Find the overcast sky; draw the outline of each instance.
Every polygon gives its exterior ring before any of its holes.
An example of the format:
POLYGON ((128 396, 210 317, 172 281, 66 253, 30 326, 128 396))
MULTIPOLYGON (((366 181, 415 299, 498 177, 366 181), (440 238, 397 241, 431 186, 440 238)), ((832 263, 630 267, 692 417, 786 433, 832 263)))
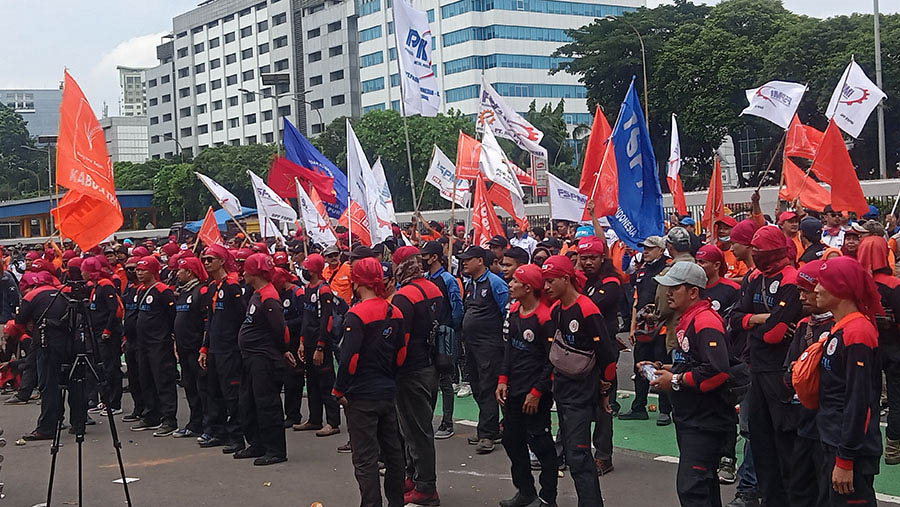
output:
MULTIPOLYGON (((4 49, 0 62, 0 88, 56 88, 63 77, 63 71, 66 66, 82 87, 95 110, 100 112, 105 101, 112 116, 118 114, 118 75, 115 66, 152 66, 156 63, 155 48, 163 34, 170 30, 172 17, 195 7, 199 2, 194 0, 2 0, 3 14, 0 18, 0 48, 4 49)), ((844 0, 784 0, 784 5, 790 10, 811 16, 824 17, 850 13, 865 8, 869 13, 872 5, 870 1, 848 2, 844 0)), ((881 0, 882 13, 897 13, 900 9, 900 0, 881 0)), ((668 0, 647 0, 650 8, 668 0)))

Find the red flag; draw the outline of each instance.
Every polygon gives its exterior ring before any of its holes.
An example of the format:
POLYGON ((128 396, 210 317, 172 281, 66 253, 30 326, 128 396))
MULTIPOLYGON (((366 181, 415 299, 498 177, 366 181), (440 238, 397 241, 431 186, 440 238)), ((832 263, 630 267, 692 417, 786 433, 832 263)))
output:
POLYGON ((529 229, 529 223, 526 217, 519 217, 515 211, 515 207, 512 201, 510 190, 498 184, 493 184, 487 192, 490 201, 494 204, 499 206, 512 216, 521 229, 529 229))
POLYGON ((57 147, 57 167, 56 176, 58 185, 65 187, 69 190, 52 212, 62 233, 72 239, 85 251, 90 250, 121 227, 123 220, 120 204, 116 196, 113 167, 107 149, 103 130, 81 89, 71 76, 65 71, 63 96, 60 108, 59 136, 57 147))
POLYGON ((714 223, 725 216, 724 204, 723 183, 720 162, 718 156, 715 156, 715 166, 712 174, 702 222, 702 226, 707 226, 710 234, 714 234, 714 223))
POLYGON ((860 185, 856 172, 839 127, 832 120, 827 127, 812 166, 814 172, 824 181, 831 185, 831 203, 834 210, 839 211, 854 211, 860 216, 868 212, 868 205, 860 185))
POLYGON ((612 130, 607 120, 600 107, 598 106, 595 112, 592 128, 585 154, 581 177, 579 185, 579 191, 584 195, 591 195, 597 175, 600 169, 607 142, 611 136, 612 130))
MULTIPOLYGON (((614 215, 618 208, 618 185, 617 164, 615 151, 611 137, 605 143, 603 156, 598 176, 595 180, 590 193, 586 194, 588 197, 588 201, 593 201, 595 206, 595 216, 599 217, 602 216, 614 215)), ((586 205, 583 214, 582 220, 589 220, 590 216, 586 205)))
POLYGON ((801 205, 807 208, 813 209, 817 211, 823 211, 826 205, 831 203, 831 197, 828 191, 812 178, 807 176, 790 158, 785 157, 783 170, 784 172, 784 185, 779 194, 779 198, 792 203, 799 195, 801 205))
POLYGON ((473 214, 474 244, 482 247, 486 246, 490 239, 496 235, 505 236, 501 223, 494 210, 493 206, 489 200, 483 178, 480 175, 476 177, 476 184, 472 208, 473 214))
POLYGON ((796 114, 795 114, 788 130, 785 143, 785 155, 789 157, 799 157, 811 160, 815 158, 815 154, 821 144, 824 133, 810 126, 803 125, 796 114))
POLYGON ((316 188, 322 198, 330 203, 336 203, 336 194, 334 188, 334 178, 325 174, 301 166, 283 157, 278 157, 273 160, 268 176, 267 185, 271 188, 281 197, 286 199, 297 197, 294 181, 295 176, 303 183, 308 183, 303 187, 308 190, 310 185, 316 188))
POLYGON ((479 164, 481 149, 481 143, 473 138, 460 131, 458 141, 457 158, 456 163, 457 179, 476 179, 480 173, 479 164))
POLYGON ((518 180, 521 185, 536 187, 537 183, 536 179, 530 174, 520 168, 516 164, 511 164, 511 165, 518 180))
POLYGON ((204 220, 198 233, 198 238, 207 246, 216 244, 220 245, 224 245, 213 210, 213 209, 210 205, 204 220))
POLYGON ((688 215, 685 196, 679 173, 675 179, 667 177, 668 186, 673 197, 673 203, 676 210, 679 215, 688 215))
POLYGON ((338 224, 343 225, 349 223, 349 227, 351 237, 351 241, 356 241, 366 246, 372 245, 368 221, 368 217, 365 210, 355 201, 350 201, 350 205, 344 212, 339 219, 338 224))

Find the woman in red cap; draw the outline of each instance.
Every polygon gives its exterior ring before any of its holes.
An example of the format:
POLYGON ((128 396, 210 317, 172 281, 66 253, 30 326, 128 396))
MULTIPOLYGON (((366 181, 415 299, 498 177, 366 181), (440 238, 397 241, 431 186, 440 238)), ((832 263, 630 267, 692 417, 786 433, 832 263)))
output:
POLYGON ((173 292, 164 284, 159 281, 160 264, 154 256, 146 256, 137 263, 136 275, 143 287, 139 295, 137 327, 138 338, 142 351, 139 356, 141 383, 144 388, 146 409, 140 422, 131 428, 133 431, 156 430, 153 436, 169 436, 177 430, 177 403, 176 370, 173 338, 173 326, 175 314, 175 300, 173 292))
POLYGON ((234 453, 234 459, 255 458, 254 465, 265 466, 287 461, 287 456, 281 392, 286 366, 296 367, 296 361, 284 338, 286 329, 282 305, 278 292, 271 283, 275 268, 272 258, 266 253, 257 253, 248 257, 244 264, 244 277, 254 290, 249 302, 246 315, 238 336, 238 340, 243 362, 239 399, 243 432, 249 446, 234 453))
POLYGON ((822 480, 831 484, 827 505, 877 505, 872 481, 879 470, 882 442, 879 419, 881 382, 881 361, 878 340, 878 332, 874 324, 877 315, 883 313, 878 290, 872 277, 854 258, 839 257, 825 262, 819 271, 816 297, 818 306, 833 313, 836 323, 825 343, 819 370, 820 378, 817 423, 825 455, 822 480))
POLYGON ((176 290, 176 314, 174 322, 175 343, 182 374, 182 383, 190 411, 188 422, 184 427, 174 432, 173 437, 178 438, 197 437, 208 432, 204 425, 204 410, 207 379, 202 374, 199 362, 199 355, 203 339, 205 317, 208 310, 206 300, 208 288, 205 284, 208 276, 199 258, 183 256, 177 260, 176 273, 178 284, 176 290))
POLYGON ((504 327, 504 357, 501 364, 496 397, 504 412, 503 446, 510 460, 512 480, 517 492, 512 498, 501 502, 503 506, 533 505, 539 498, 542 505, 552 505, 556 502, 558 478, 557 473, 558 464, 556 452, 550 431, 550 413, 553 402, 551 390, 551 374, 553 367, 549 360, 549 351, 554 332, 550 308, 541 298, 543 283, 541 268, 531 263, 517 267, 510 282, 510 297, 515 300, 511 305, 504 327), (538 496, 530 466, 528 449, 535 453, 541 466, 540 482, 541 490, 538 496))
POLYGON ((556 401, 566 458, 575 485, 579 507, 595 507, 603 505, 596 463, 591 454, 591 423, 594 417, 595 406, 601 402, 597 395, 602 396, 602 407, 609 412, 608 392, 601 392, 600 381, 612 382, 616 374, 616 363, 612 340, 608 334, 600 312, 590 298, 580 293, 585 281, 584 274, 576 272, 569 258, 556 254, 546 260, 542 268, 545 294, 552 301, 558 301, 551 313, 555 335, 553 347, 560 347, 562 357, 591 357, 593 362, 576 368, 561 361, 554 363, 553 395, 556 401))
MULTIPOLYGON (((881 300, 884 313, 877 316, 878 342, 882 356, 888 406, 885 449, 885 463, 889 465, 900 464, 900 331, 897 320, 900 315, 900 279, 892 275, 892 265, 889 261, 889 246, 882 236, 870 236, 862 239, 857 253, 857 257, 862 266, 873 275, 881 300)), ((849 234, 845 239, 845 247, 849 234)))
POLYGON ((757 230, 751 242, 752 254, 756 269, 744 279, 741 298, 731 315, 733 356, 741 357, 744 346, 748 347, 752 386, 746 400, 752 408, 748 412, 748 421, 759 492, 769 505, 789 505, 790 461, 792 444, 796 436, 796 422, 791 405, 791 396, 783 384, 783 371, 785 359, 791 340, 790 328, 800 319, 802 309, 796 284, 797 272, 791 265, 787 237, 777 226, 764 226, 757 230))
POLYGON ((399 436, 397 409, 394 401, 397 391, 395 371, 405 363, 406 349, 402 312, 384 299, 384 284, 382 266, 375 258, 363 258, 354 263, 351 273, 352 283, 359 302, 350 309, 345 317, 339 369, 332 393, 345 410, 350 434, 353 465, 361 496, 360 507, 374 507, 382 505, 378 460, 385 463, 384 491, 389 507, 400 507, 404 505, 404 461, 399 436))

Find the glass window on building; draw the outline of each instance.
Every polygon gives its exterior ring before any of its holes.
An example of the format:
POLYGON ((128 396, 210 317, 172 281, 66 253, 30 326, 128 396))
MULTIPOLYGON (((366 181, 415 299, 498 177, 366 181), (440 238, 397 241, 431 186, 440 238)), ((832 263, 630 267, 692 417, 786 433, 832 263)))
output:
POLYGON ((334 71, 330 73, 330 82, 337 81, 344 79, 344 71, 342 70, 337 70, 339 71, 334 71))
POLYGON ((257 23, 257 31, 260 32, 267 31, 268 29, 268 20, 264 20, 257 23))
POLYGON ((309 84, 311 87, 314 86, 321 85, 323 82, 323 78, 322 74, 317 76, 311 76, 309 80, 309 84))
POLYGON ((343 54, 343 46, 334 46, 329 48, 329 56, 332 57, 337 56, 343 54))

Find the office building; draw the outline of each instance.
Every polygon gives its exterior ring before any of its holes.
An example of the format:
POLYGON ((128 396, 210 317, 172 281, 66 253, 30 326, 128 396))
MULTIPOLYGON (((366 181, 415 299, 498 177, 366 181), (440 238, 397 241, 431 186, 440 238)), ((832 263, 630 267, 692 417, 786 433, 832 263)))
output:
POLYGON ((0 102, 1 102, 21 115, 26 123, 27 130, 32 137, 45 136, 57 136, 59 127, 59 110, 62 99, 62 87, 56 89, 0 89, 0 102))
POLYGON ((127 117, 140 116, 146 116, 147 108, 146 83, 145 73, 147 69, 143 68, 135 68, 131 67, 117 66, 119 72, 120 86, 119 115, 127 117))
POLYGON ((100 118, 100 124, 103 129, 109 154, 113 162, 124 161, 138 163, 146 161, 149 157, 148 117, 144 116, 115 116, 100 118))

